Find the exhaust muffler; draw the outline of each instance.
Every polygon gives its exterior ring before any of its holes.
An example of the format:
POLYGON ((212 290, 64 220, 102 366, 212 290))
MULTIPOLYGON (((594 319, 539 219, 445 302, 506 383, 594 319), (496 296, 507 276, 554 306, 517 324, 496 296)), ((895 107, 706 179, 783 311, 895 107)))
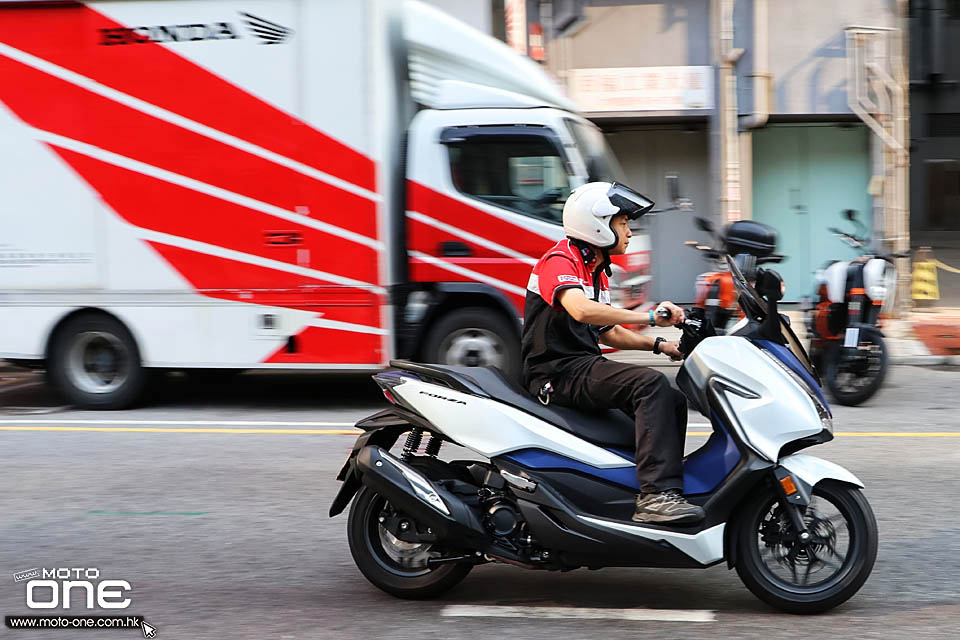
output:
POLYGON ((434 483, 412 466, 393 456, 379 446, 369 445, 360 450, 355 461, 356 469, 361 475, 361 482, 382 496, 397 510, 407 514, 423 524, 431 527, 437 537, 475 538, 484 539, 488 537, 481 522, 473 510, 457 496, 434 483))

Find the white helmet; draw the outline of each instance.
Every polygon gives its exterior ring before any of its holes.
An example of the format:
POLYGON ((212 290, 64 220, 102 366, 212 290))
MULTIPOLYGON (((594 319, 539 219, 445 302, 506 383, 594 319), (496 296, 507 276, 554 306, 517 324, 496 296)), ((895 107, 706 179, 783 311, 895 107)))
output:
POLYGON ((571 238, 580 240, 601 249, 611 249, 617 244, 617 235, 611 226, 612 217, 618 214, 627 214, 630 219, 636 219, 653 208, 654 202, 628 187, 617 183, 599 182, 591 182, 583 185, 572 191, 564 206, 562 215, 565 234, 571 238))

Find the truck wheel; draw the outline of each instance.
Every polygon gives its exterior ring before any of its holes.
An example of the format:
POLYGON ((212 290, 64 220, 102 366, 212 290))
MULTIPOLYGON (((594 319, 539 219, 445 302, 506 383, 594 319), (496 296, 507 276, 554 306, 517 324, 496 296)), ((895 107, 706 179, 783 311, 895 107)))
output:
POLYGON ((118 409, 127 408, 139 399, 146 383, 146 373, 141 364, 139 350, 131 334, 121 322, 104 314, 82 314, 68 320, 60 329, 53 344, 49 366, 50 381, 74 404, 84 409, 118 409))
POLYGON ((519 343, 516 330, 505 316, 485 308, 475 307, 457 310, 440 318, 428 332, 423 351, 424 361, 442 364, 468 366, 495 366, 508 376, 514 377, 519 374, 520 364, 519 343))

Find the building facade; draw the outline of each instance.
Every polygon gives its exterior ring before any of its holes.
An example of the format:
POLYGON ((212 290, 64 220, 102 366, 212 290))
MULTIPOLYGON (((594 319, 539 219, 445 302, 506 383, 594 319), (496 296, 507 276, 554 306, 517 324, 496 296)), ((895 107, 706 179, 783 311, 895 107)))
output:
POLYGON ((662 213, 649 221, 654 279, 651 297, 691 301, 696 274, 709 268, 683 242, 707 239, 693 227, 694 214, 710 218, 717 224, 748 217, 773 225, 780 233, 780 251, 789 257, 779 268, 788 285, 787 300, 794 301, 810 293, 814 271, 827 259, 851 257, 853 252, 828 231, 830 226, 845 227, 842 210, 857 209, 866 228, 874 230, 892 248, 909 246, 907 186, 905 69, 900 16, 906 16, 906 2, 891 0, 859 0, 845 3, 801 2, 790 0, 672 0, 633 2, 623 0, 558 0, 525 3, 526 22, 544 35, 544 63, 588 115, 606 134, 631 184, 663 202, 666 198, 665 174, 679 174, 682 194, 693 200, 695 212, 662 213))

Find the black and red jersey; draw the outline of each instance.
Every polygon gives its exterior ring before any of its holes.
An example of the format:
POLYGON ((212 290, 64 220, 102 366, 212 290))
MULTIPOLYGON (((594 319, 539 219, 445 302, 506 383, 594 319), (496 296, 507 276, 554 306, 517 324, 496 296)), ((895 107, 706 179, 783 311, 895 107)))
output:
POLYGON ((583 356, 600 355, 599 336, 607 328, 576 321, 557 301, 557 295, 563 288, 581 288, 587 297, 607 304, 611 303, 607 275, 601 270, 595 278, 596 261, 591 251, 577 245, 565 238, 545 253, 534 267, 529 279, 526 294, 521 350, 523 365, 523 382, 528 391, 535 394, 543 383, 583 356))

